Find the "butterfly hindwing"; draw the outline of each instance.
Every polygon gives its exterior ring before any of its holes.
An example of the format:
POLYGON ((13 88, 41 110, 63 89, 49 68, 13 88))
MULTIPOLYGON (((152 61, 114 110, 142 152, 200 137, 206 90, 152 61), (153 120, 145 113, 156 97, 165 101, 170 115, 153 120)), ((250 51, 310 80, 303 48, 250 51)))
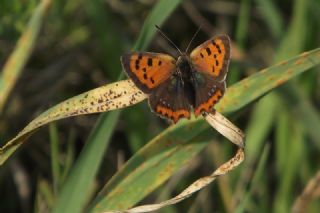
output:
POLYGON ((192 82, 195 92, 195 102, 193 106, 195 116, 199 115, 203 112, 207 112, 209 113, 213 111, 213 106, 221 99, 224 94, 226 86, 226 85, 225 81, 218 81, 211 76, 205 73, 196 72, 193 78, 192 82))
POLYGON ((175 69, 175 59, 167 54, 154 53, 144 52, 134 52, 132 53, 124 54, 121 58, 122 65, 126 73, 130 77, 137 87, 145 93, 150 94, 152 90, 168 79, 171 76, 175 69))
POLYGON ((149 97, 149 104, 151 108, 154 112, 160 116, 171 120, 175 123, 182 118, 190 118, 190 110, 189 95, 185 93, 187 92, 186 86, 183 81, 175 76, 171 76, 168 80, 164 82, 155 89, 149 97))
POLYGON ((226 35, 219 35, 221 36, 216 36, 200 45, 191 52, 190 56, 191 62, 196 71, 200 72, 205 73, 220 81, 224 81, 227 73, 230 57, 230 38, 226 35))

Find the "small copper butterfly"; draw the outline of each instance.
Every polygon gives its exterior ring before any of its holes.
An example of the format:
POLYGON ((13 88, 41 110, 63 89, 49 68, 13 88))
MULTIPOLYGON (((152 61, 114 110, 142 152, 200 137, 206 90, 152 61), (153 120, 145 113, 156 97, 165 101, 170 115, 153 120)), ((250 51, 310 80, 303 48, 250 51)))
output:
POLYGON ((188 56, 187 51, 183 53, 177 48, 180 54, 177 59, 167 54, 147 52, 133 52, 125 54, 121 57, 122 65, 124 70, 129 77, 141 91, 148 95, 149 99, 149 105, 153 112, 162 117, 170 119, 175 123, 182 118, 190 118, 192 108, 196 117, 204 112, 210 113, 214 111, 213 107, 221 98, 224 94, 226 87, 226 78, 230 57, 230 38, 226 35, 220 35, 214 37, 195 48, 188 56))

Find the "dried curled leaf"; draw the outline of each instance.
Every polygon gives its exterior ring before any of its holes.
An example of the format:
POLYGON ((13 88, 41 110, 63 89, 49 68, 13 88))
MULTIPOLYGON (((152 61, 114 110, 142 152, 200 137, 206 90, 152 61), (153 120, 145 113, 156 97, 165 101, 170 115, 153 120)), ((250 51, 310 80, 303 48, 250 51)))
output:
POLYGON ((123 108, 140 102, 146 98, 146 95, 141 92, 133 83, 130 79, 121 81, 103 86, 84 93, 69 99, 51 108, 43 113, 31 122, 14 138, 2 147, 0 149, 0 165, 10 156, 12 152, 18 148, 28 137, 40 127, 50 122, 64 118, 79 115, 87 114, 110 111, 111 110, 123 108))

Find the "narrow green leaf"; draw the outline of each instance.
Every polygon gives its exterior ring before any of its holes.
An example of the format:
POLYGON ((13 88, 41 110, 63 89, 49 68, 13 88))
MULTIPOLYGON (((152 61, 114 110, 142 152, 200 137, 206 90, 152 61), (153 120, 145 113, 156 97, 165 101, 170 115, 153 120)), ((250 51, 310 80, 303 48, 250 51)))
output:
POLYGON ((51 0, 42 0, 35 10, 24 32, 21 36, 13 52, 10 56, 6 63, 0 76, 0 114, 2 111, 5 103, 7 99, 9 94, 14 86, 22 70, 31 54, 40 30, 44 17, 49 6, 50 6, 51 0))
POLYGON ((59 141, 57 127, 55 123, 53 123, 49 125, 50 143, 51 161, 52 172, 53 180, 53 189, 54 194, 57 194, 60 181, 60 173, 59 154, 59 141))
POLYGON ((266 164, 270 149, 270 145, 266 143, 261 154, 257 168, 253 178, 250 184, 250 187, 245 196, 245 197, 242 198, 240 204, 237 208, 235 212, 238 213, 246 212, 246 208, 251 199, 252 193, 252 192, 260 187, 260 180, 263 175, 263 174, 267 173, 264 170, 264 168, 266 164))
POLYGON ((174 171, 178 170, 181 166, 187 162, 197 153, 201 150, 212 136, 212 131, 206 134, 204 132, 207 126, 205 123, 199 120, 194 120, 191 122, 182 121, 183 125, 175 125, 165 131, 156 137, 134 155, 126 164, 123 169, 118 172, 104 188, 95 199, 93 209, 90 209, 94 212, 100 212, 108 210, 124 210, 137 202, 152 191, 170 177, 174 171))
POLYGON ((287 61, 283 61, 275 65, 261 71, 247 78, 246 78, 227 89, 227 91, 223 99, 219 103, 216 108, 217 109, 222 112, 232 112, 242 107, 256 99, 272 89, 281 85, 295 76, 300 74, 315 66, 320 64, 320 47, 311 51, 303 53, 287 61))
POLYGON ((154 36, 156 31, 155 26, 156 25, 157 25, 161 26, 172 12, 174 11, 177 6, 181 1, 182 0, 160 0, 154 8, 146 19, 140 34, 135 44, 133 49, 136 50, 141 50, 139 51, 146 49, 146 48, 151 41, 154 36))
POLYGON ((279 38, 282 34, 283 30, 283 21, 281 17, 281 14, 277 7, 276 8, 275 2, 267 0, 256 0, 256 1, 258 5, 258 9, 261 11, 264 18, 271 32, 275 38, 279 38))
POLYGON ((93 183, 95 176, 100 164, 101 158, 103 155, 112 135, 114 127, 116 126, 120 111, 116 111, 108 115, 110 116, 101 117, 102 120, 97 122, 97 124, 94 128, 95 131, 92 132, 88 139, 91 142, 86 144, 81 153, 62 188, 60 193, 56 204, 52 212, 60 213, 61 212, 81 212, 85 203, 88 198, 88 192, 93 183), (108 126, 103 124, 105 123, 110 125, 108 126))

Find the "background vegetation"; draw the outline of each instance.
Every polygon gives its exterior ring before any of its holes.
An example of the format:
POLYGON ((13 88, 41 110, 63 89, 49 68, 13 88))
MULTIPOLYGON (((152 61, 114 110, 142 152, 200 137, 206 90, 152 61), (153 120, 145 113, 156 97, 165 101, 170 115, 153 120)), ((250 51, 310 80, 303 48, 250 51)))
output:
MULTIPOLYGON (((320 2, 316 0, 271 1, 267 0, 217 1, 141 1, 94 0, 90 1, 68 0, 43 1, 31 0, 0 0, 0 63, 3 68, 0 74, 0 139, 1 145, 12 138, 37 115, 64 100, 94 88, 116 81, 123 76, 119 59, 124 52, 135 49, 178 54, 167 42, 155 32, 154 24, 162 25, 163 31, 183 50, 200 24, 204 26, 192 45, 196 46, 215 34, 227 33, 233 41, 233 56, 227 81, 228 86, 269 66, 320 46, 320 2), (15 54, 17 60, 8 64, 9 58, 15 54), (23 47, 20 51, 17 42, 22 35, 23 39, 19 44, 23 47)), ((178 193, 197 178, 207 175, 233 155, 234 146, 211 129, 195 136, 192 132, 172 128, 165 130, 169 124, 151 113, 146 102, 131 107, 109 113, 72 117, 46 126, 30 138, 0 169, 0 212, 74 212, 94 210, 98 204, 107 209, 123 209, 141 203, 152 203, 167 199, 178 193), (176 138, 199 144, 189 156, 182 158, 182 166, 163 168, 154 167, 144 176, 132 177, 131 173, 143 158, 161 150, 155 138, 158 134, 169 135, 172 129, 176 138), (131 183, 133 192, 126 188, 115 196, 117 184, 131 183), (130 159, 132 168, 124 165, 130 159), (158 175, 159 179, 152 179, 151 175, 158 175)), ((228 116, 247 135, 246 162, 236 170, 182 203, 164 209, 159 212, 286 212, 300 209, 297 200, 310 180, 315 180, 312 193, 307 195, 304 210, 308 212, 320 212, 320 179, 319 175, 320 123, 320 81, 319 66, 303 74, 228 116)), ((185 149, 180 154, 189 155, 185 149)), ((198 129, 206 125, 203 121, 198 129)))

